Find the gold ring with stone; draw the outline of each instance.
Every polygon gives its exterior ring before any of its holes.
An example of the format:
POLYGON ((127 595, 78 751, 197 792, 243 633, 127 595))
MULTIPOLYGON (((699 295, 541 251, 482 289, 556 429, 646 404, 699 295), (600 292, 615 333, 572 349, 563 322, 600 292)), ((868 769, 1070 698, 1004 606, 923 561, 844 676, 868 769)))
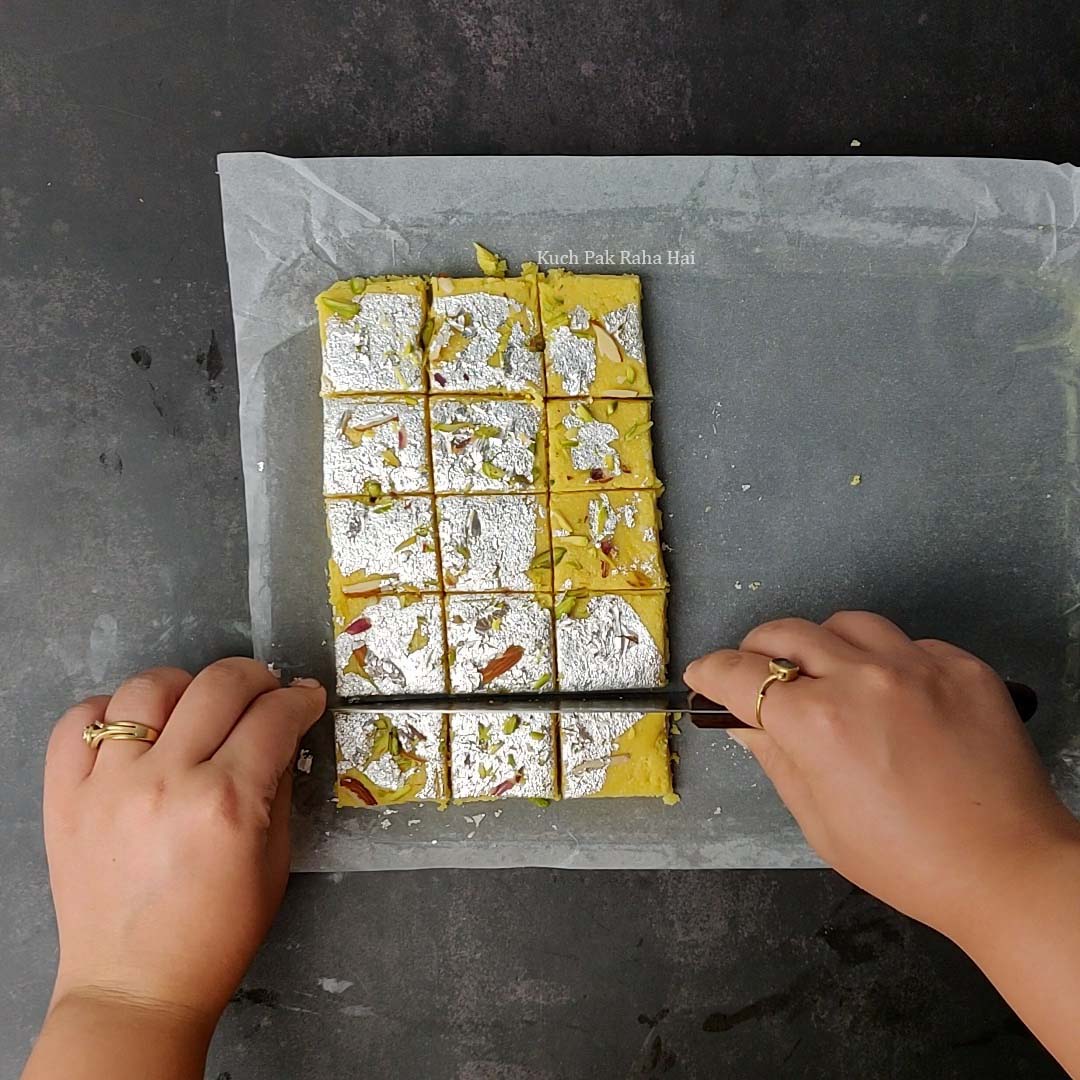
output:
POLYGON ((774 658, 769 661, 769 674, 762 684, 757 695, 755 709, 756 724, 760 728, 764 728, 761 715, 762 706, 767 689, 775 682, 793 682, 800 674, 799 665, 785 658, 774 658))
POLYGON ((103 740, 140 741, 151 743, 155 742, 160 733, 154 729, 142 724, 130 722, 94 722, 85 727, 83 733, 83 741, 92 748, 96 748, 103 740))

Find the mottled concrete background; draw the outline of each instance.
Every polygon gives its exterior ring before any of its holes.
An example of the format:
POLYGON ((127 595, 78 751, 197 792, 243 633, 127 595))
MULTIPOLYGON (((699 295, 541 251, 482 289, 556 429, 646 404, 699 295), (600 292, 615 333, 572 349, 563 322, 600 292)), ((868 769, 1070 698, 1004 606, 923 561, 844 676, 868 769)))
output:
MULTIPOLYGON (((8 0, 0 9, 0 653, 7 667, 0 685, 0 1076, 16 1076, 46 1004, 55 947, 38 823, 38 777, 47 725, 66 704, 154 661, 194 666, 246 646, 245 543, 236 423, 237 394, 214 162, 218 150, 264 150, 293 155, 427 153, 847 152, 952 153, 1076 160, 1080 123, 1075 77, 1078 9, 1066 3, 849 4, 735 0, 724 5, 395 3, 8 0)), ((973 968, 949 945, 822 872, 594 875, 520 871, 478 874, 448 872, 296 878, 278 925, 221 1027, 209 1075, 218 1080, 358 1076, 469 1080, 654 1077, 1048 1077, 1060 1074, 973 968)))

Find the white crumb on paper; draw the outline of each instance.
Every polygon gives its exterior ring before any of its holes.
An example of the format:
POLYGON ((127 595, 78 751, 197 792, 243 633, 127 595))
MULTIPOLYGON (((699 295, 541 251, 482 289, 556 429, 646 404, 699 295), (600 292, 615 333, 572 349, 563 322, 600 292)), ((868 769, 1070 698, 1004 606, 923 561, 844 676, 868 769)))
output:
POLYGON ((354 981, 329 977, 320 977, 317 982, 321 989, 328 993, 336 995, 343 993, 354 985, 354 981))
POLYGON ((862 145, 860 139, 852 139, 849 145, 853 148, 858 148, 862 145))
POLYGON ((406 824, 410 827, 421 824, 421 819, 409 819, 406 824))
POLYGON ((751 490, 751 484, 745 483, 740 485, 742 493, 751 490))
POLYGON ((258 472, 262 473, 265 468, 265 461, 259 460, 256 465, 258 472))
POLYGON ((301 773, 306 774, 311 774, 314 757, 311 751, 307 749, 300 749, 296 764, 296 770, 301 773))
POLYGON ((388 819, 385 819, 379 822, 379 827, 384 830, 390 828, 392 824, 392 821, 388 819))
POLYGON ((734 587, 736 591, 741 591, 743 587, 742 583, 739 579, 734 582, 734 587))
POLYGON ((757 581, 750 581, 748 588, 752 591, 756 591, 761 588, 763 582, 757 581))

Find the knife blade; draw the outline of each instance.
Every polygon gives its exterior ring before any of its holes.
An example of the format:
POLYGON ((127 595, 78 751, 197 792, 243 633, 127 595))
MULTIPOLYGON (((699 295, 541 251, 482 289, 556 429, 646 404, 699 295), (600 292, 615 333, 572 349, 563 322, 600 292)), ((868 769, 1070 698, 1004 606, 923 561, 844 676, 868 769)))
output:
MULTIPOLYGON (((365 699, 352 699, 338 707, 339 711, 378 712, 391 714, 418 711, 454 713, 471 712, 537 712, 561 714, 580 712, 640 713, 664 712, 686 716, 699 728, 720 729, 749 727, 727 708, 694 691, 665 689, 656 691, 561 693, 518 695, 479 695, 421 696, 365 699)), ((1026 723, 1035 713, 1038 701, 1034 690, 1024 684, 1006 680, 1005 685, 1022 721, 1026 723)))

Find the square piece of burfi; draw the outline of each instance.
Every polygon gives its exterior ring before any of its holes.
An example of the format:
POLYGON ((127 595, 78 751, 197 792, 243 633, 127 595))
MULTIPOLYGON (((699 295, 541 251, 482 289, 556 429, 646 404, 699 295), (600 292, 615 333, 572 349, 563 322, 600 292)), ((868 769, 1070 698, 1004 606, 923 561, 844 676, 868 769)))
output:
POLYGON ((486 495, 442 496, 436 499, 443 583, 447 592, 545 592, 551 589, 551 554, 546 501, 543 496, 490 494, 486 495))
POLYGON ((566 594, 556 597, 555 612, 558 689, 565 691, 580 691, 657 688, 665 685, 668 647, 666 625, 666 593, 626 591, 591 595, 566 594))
POLYGON ((351 498, 331 499, 326 502, 326 517, 330 541, 332 566, 340 577, 339 582, 332 569, 331 584, 344 588, 346 596, 362 595, 366 592, 397 592, 409 590, 438 590, 439 580, 435 540, 434 503, 430 496, 384 496, 377 498, 351 498))
POLYGON ((654 468, 652 452, 650 402, 642 400, 595 400, 591 402, 562 399, 547 401, 550 483, 552 491, 574 491, 601 488, 652 489, 660 487, 654 468))
POLYGON ((339 807, 377 806, 398 803, 432 801, 445 805, 449 798, 446 723, 445 714, 429 711, 377 713, 349 709, 333 711, 337 757, 337 803, 339 807))
POLYGON ((576 712, 562 714, 560 718, 560 739, 562 770, 562 794, 563 798, 604 797, 660 797, 671 800, 673 795, 671 763, 668 736, 668 715, 662 712, 640 713, 576 712))
POLYGON ((325 495, 379 495, 384 493, 407 494, 432 491, 432 485, 428 461, 428 437, 426 408, 422 397, 324 397, 323 470, 325 495))
POLYGON ((551 597, 539 594, 448 594, 445 599, 450 687, 452 693, 475 693, 534 692, 554 686, 554 670, 551 597))
POLYGON ((635 275, 580 275, 556 268, 541 275, 539 286, 542 325, 545 342, 545 363, 548 393, 552 397, 604 396, 609 395, 649 397, 651 393, 646 367, 642 331, 640 279, 635 275))
POLYGON ((618 591, 629 589, 664 589, 666 581, 659 540, 660 519, 655 494, 649 491, 629 491, 614 489, 610 491, 556 493, 551 496, 549 511, 552 528, 554 590, 618 591))
POLYGON ((374 277, 348 279, 336 283, 316 298, 322 341, 322 389, 324 394, 425 392, 424 364, 421 337, 427 314, 427 286, 422 277, 374 277))
POLYGON ((431 333, 427 354, 431 392, 480 393, 540 397, 544 392, 543 366, 536 275, 530 272, 518 278, 473 277, 467 278, 434 277, 432 281, 431 333))
POLYGON ((546 419, 543 404, 528 400, 471 397, 435 398, 430 401, 432 458, 435 491, 441 493, 545 491, 547 479, 546 419))
POLYGON ((441 599, 438 595, 407 594, 403 595, 377 595, 346 599, 340 608, 335 606, 335 650, 338 694, 345 698, 378 695, 445 693, 447 688, 444 641, 444 620, 441 599))
POLYGON ((507 798, 557 799, 557 775, 554 720, 549 713, 527 712, 476 711, 449 714, 451 794, 455 802, 507 798))

